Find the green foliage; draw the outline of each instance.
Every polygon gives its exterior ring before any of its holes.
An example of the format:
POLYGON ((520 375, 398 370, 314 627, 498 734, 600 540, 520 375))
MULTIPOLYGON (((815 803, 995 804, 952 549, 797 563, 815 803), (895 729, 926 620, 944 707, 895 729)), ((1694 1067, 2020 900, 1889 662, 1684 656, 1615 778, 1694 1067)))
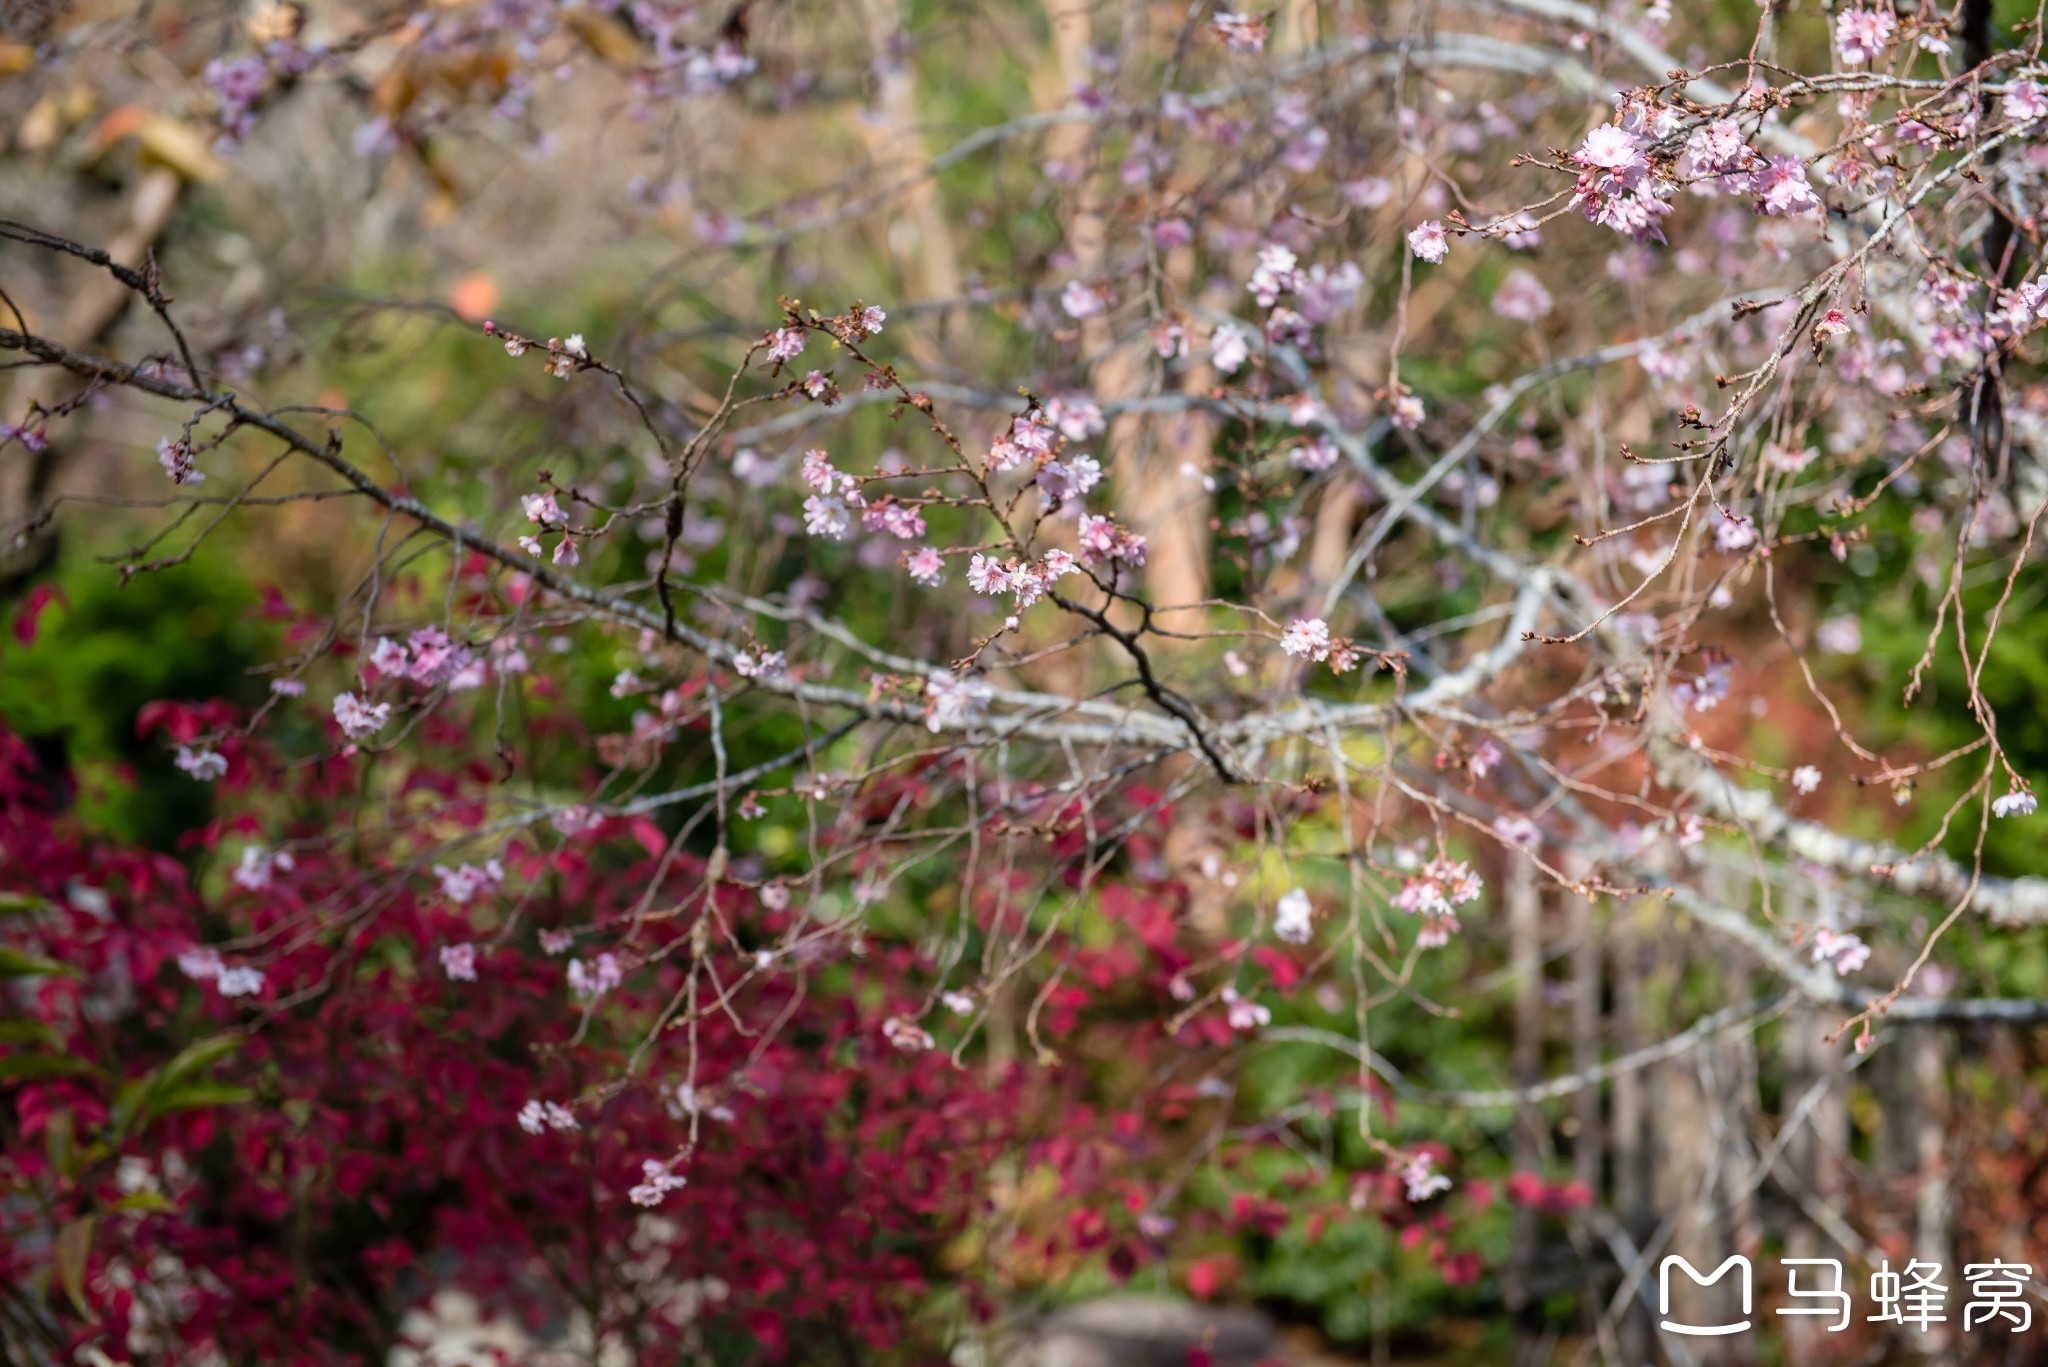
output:
POLYGON ((10 634, 0 649, 0 720, 26 737, 60 748, 79 777, 78 807, 89 823, 113 836, 169 850, 179 835, 209 819, 212 805, 209 790, 173 767, 172 748, 162 735, 138 736, 137 714, 149 702, 227 699, 248 706, 264 697, 265 682, 249 671, 270 658, 271 629, 255 615, 256 596, 236 568, 234 549, 224 542, 205 543, 186 565, 134 577, 124 585, 105 564, 73 562, 56 581, 64 597, 44 609, 33 645, 24 646, 10 634))

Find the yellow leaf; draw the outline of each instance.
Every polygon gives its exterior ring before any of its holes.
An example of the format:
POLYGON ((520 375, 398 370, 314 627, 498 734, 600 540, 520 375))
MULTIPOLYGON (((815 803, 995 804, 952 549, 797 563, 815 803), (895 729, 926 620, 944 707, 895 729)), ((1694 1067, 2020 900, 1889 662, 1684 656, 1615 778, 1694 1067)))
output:
POLYGON ((226 166, 212 153, 207 139, 191 125, 166 115, 154 114, 146 119, 137 133, 138 142, 147 154, 169 166, 191 182, 214 183, 226 177, 226 166))
POLYGON ((263 3, 258 6, 248 19, 247 30, 251 41, 259 46, 296 38, 305 25, 305 12, 303 6, 290 3, 263 3))
POLYGON ((612 17, 585 9, 569 10, 568 24, 572 31, 601 58, 618 66, 638 66, 643 59, 642 48, 632 33, 612 17))
POLYGON ((97 1317, 85 1296, 85 1272, 90 1248, 95 1217, 89 1216, 69 1224, 59 1231, 55 1241, 56 1267, 62 1285, 80 1314, 96 1322, 97 1317))

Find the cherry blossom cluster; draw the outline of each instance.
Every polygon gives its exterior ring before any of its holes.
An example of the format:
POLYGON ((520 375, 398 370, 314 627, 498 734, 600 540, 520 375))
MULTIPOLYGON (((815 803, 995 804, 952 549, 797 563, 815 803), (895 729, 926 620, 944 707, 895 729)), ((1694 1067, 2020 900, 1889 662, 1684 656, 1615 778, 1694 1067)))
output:
POLYGON ((1329 665, 1333 673, 1341 675, 1357 669, 1362 655, 1354 643, 1347 638, 1332 636, 1327 621, 1321 618, 1301 618, 1288 623, 1281 636, 1281 650, 1289 656, 1329 665))
POLYGON ((1483 885, 1480 875, 1465 862, 1439 855, 1406 875, 1401 887, 1392 899, 1393 907, 1422 918, 1423 924, 1416 943, 1423 948, 1442 947, 1460 927, 1454 908, 1476 900, 1482 895, 1483 885))

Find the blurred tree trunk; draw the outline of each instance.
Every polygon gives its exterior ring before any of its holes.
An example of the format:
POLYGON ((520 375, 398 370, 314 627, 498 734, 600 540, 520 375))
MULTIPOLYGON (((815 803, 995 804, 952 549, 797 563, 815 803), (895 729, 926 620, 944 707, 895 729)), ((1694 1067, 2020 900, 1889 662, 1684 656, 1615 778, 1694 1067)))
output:
MULTIPOLYGON (((1569 932, 1572 938, 1571 1066, 1574 1073, 1589 1073, 1602 1063, 1604 1027, 1602 1012, 1602 935, 1596 904, 1591 897, 1571 896, 1569 932)), ((1585 1086, 1573 1098, 1573 1153, 1575 1177, 1596 1195, 1601 1191, 1604 1156, 1600 1086, 1585 1086)), ((1579 872, 1574 863, 1566 863, 1568 876, 1579 872)))
MULTIPOLYGON (((1941 1265, 1941 1282, 1949 1288, 1950 1305, 1960 1306, 1963 1282, 1954 1260, 1951 1226, 1953 1195, 1947 1139, 1952 1108, 1949 1086, 1951 1062, 1948 1034, 1941 1026, 1926 1026, 1904 1030, 1902 1044, 1906 1054, 1905 1072, 1910 1081, 1910 1136, 1916 1167, 1914 1229, 1911 1257, 1941 1265)), ((1933 1324, 1925 1332, 1909 1331, 1907 1341, 1922 1355, 1946 1362, 1951 1356, 1952 1324, 1933 1324)))
MULTIPOLYGON (((900 0, 862 0, 879 87, 875 104, 876 118, 861 125, 879 182, 885 185, 914 181, 901 199, 902 212, 885 221, 886 245, 907 293, 924 301, 957 301, 963 288, 958 256, 936 180, 922 174, 930 153, 919 130, 916 69, 897 46, 906 22, 900 0)), ((941 368, 945 354, 944 333, 950 314, 943 311, 933 314, 935 332, 913 331, 915 359, 927 367, 941 368)))
MULTIPOLYGON (((1613 1082, 1610 1134, 1613 1152, 1613 1204, 1620 1221, 1638 1248, 1650 1235, 1650 1172, 1647 1109, 1648 1076, 1644 1070, 1631 1070, 1618 1075, 1613 1082)), ((1643 903, 1616 907, 1610 923, 1610 951, 1614 989, 1612 1029, 1615 1052, 1620 1056, 1645 1046, 1649 1034, 1642 988, 1651 950, 1642 930, 1645 908, 1643 903)), ((1652 1324, 1638 1296, 1630 1293, 1617 1333, 1627 1367, 1650 1361, 1652 1324)))
MULTIPOLYGON (((1714 1073, 1720 1094, 1716 1130, 1721 1149, 1722 1218, 1732 1251, 1755 1259, 1762 1239, 1756 1204, 1758 1154, 1751 1139, 1761 1110, 1757 1061, 1753 1037, 1747 1030, 1729 1033, 1708 1047, 1714 1052, 1714 1073)), ((1724 1001, 1748 1001, 1754 990, 1751 968, 1746 961, 1736 960, 1726 967, 1724 1001)))
MULTIPOLYGON (((1104 462, 1119 482, 1119 519, 1149 540, 1144 575, 1145 595, 1155 604, 1190 604, 1206 596, 1209 498, 1200 481, 1180 476, 1182 462, 1206 463, 1206 440, 1199 426, 1179 435, 1193 435, 1202 448, 1185 454, 1172 441, 1159 440, 1156 426, 1128 413, 1112 419, 1105 434, 1110 458, 1104 462)), ((1086 122, 1056 125, 1046 136, 1047 159, 1080 172, 1066 218, 1066 242, 1074 261, 1074 278, 1096 285, 1113 264, 1106 255, 1109 204, 1103 179, 1093 165, 1095 128, 1086 122)), ((1090 366, 1093 397, 1102 405, 1141 396, 1148 382, 1147 337, 1142 333, 1119 340, 1109 316, 1096 316, 1080 323, 1082 351, 1090 366)), ((1039 83, 1038 104, 1048 111, 1066 105, 1076 88, 1093 83, 1091 15, 1083 5, 1047 0, 1045 11, 1054 40, 1053 71, 1039 83)), ((1199 614, 1168 614, 1156 620, 1169 629, 1185 630, 1199 625, 1199 614)))
MULTIPOLYGON (((1730 1100, 1725 1075, 1731 1071, 1723 1046, 1709 1040, 1657 1066, 1655 1073, 1655 1166, 1652 1182, 1655 1211, 1675 1221, 1665 1254, 1683 1258, 1703 1275, 1711 1274, 1735 1249, 1730 1225, 1726 1166, 1734 1155, 1721 1123, 1730 1100)), ((1683 999, 1682 987, 1691 974, 1715 974, 1719 964, 1710 947, 1701 945, 1696 931, 1673 943, 1675 933, 1667 923, 1660 927, 1658 975, 1672 1003, 1683 999)), ((1681 1272, 1670 1280, 1670 1319, 1700 1325, 1724 1324, 1734 1303, 1733 1272, 1711 1287, 1701 1287, 1681 1272)), ((1689 1339, 1682 1346, 1695 1362, 1713 1364, 1740 1360, 1740 1336, 1689 1339)), ((1658 1021, 1652 1039, 1692 1023, 1673 1014, 1658 1021)), ((1647 1274, 1656 1277, 1661 1254, 1647 1274)))
MULTIPOLYGON (((1103 464, 1119 483, 1119 519, 1148 540, 1143 593, 1155 605, 1190 605, 1206 597, 1211 500, 1201 480, 1183 477, 1180 466, 1207 467, 1217 424, 1205 415, 1191 413, 1153 422, 1131 413, 1111 418, 1104 434, 1103 464)), ((1095 285, 1112 264, 1106 254, 1108 202, 1094 161, 1095 128, 1086 122, 1056 125, 1045 136, 1048 161, 1073 167, 1079 174, 1064 225, 1067 247, 1074 260, 1074 278, 1095 285)), ((1189 806, 1168 832, 1166 856, 1170 869, 1191 891, 1190 920, 1203 934, 1220 939, 1228 932, 1228 893, 1199 870, 1205 857, 1218 850, 1197 807, 1189 806)), ((1089 362, 1092 397, 1105 406, 1142 395, 1150 376, 1145 335, 1119 340, 1108 316, 1097 316, 1080 322, 1082 356, 1089 362)), ((1076 88, 1093 83, 1091 15, 1086 5, 1046 0, 1045 13, 1053 39, 1054 62, 1038 83, 1037 104, 1048 112, 1066 105, 1076 88)), ((1169 286, 1184 293, 1194 281, 1194 253, 1183 248, 1168 255, 1164 273, 1169 286)), ((1201 610, 1156 613, 1153 623, 1169 631, 1195 631, 1204 624, 1201 610)), ((1215 384, 1214 372, 1205 364, 1193 364, 1183 375, 1182 392, 1200 394, 1215 384)), ((1180 755, 1167 763, 1174 775, 1200 760, 1180 755)), ((1151 640, 1148 651, 1172 650, 1173 641, 1151 640)), ((1144 10, 1137 9, 1126 21, 1141 24, 1144 10)))
MULTIPOLYGON (((1847 1110, 1840 1048, 1825 1041, 1830 1023, 1817 1008, 1801 1005, 1787 1014, 1779 1050, 1784 1078, 1782 1126, 1796 1123, 1796 1110, 1815 1087, 1826 1086, 1803 1124, 1798 1124, 1785 1141, 1783 1164, 1794 1183, 1827 1209, 1839 1207, 1843 1174, 1841 1157, 1847 1144, 1847 1110)), ((1802 1362, 1815 1358, 1828 1340, 1827 1325, 1833 1322, 1817 1316, 1786 1316, 1781 1323, 1789 1361, 1802 1362)), ((1786 1229, 1786 1258, 1841 1257, 1813 1221, 1795 1215, 1786 1229)), ((1852 1273, 1845 1271, 1845 1289, 1856 1295, 1852 1273)), ((1802 1286, 1814 1280, 1811 1274, 1802 1278, 1802 1286)))
MULTIPOLYGON (((1658 1066, 1658 1091, 1655 1115, 1658 1132, 1655 1208, 1676 1221, 1664 1254, 1680 1256, 1706 1276, 1731 1252, 1714 1170, 1719 1148, 1711 1109, 1719 1099, 1703 1084, 1701 1050, 1695 1049, 1658 1066)), ((1725 1280, 1710 1288, 1700 1287, 1681 1272, 1669 1280, 1671 1320, 1707 1326, 1719 1322, 1729 1286, 1725 1280)), ((1710 1364, 1729 1361, 1727 1340, 1701 1338, 1686 1345, 1696 1360, 1710 1364)), ((1647 1270, 1655 1296, 1660 1254, 1647 1270)))
MULTIPOLYGON (((1543 1013, 1542 912, 1534 865, 1518 855, 1509 866, 1503 892, 1510 943, 1510 965, 1515 991, 1512 1060, 1514 1083, 1525 1088, 1541 1081, 1543 1013)), ((1514 1209, 1512 1249, 1504 1283, 1505 1304, 1515 1321, 1515 1361, 1521 1365, 1535 1362, 1533 1283, 1537 1264, 1539 1230, 1538 1213, 1532 1206, 1518 1203, 1514 1209)), ((1542 1112, 1536 1104, 1519 1107, 1510 1150, 1515 1170, 1532 1173, 1540 1167, 1542 1112)))
MULTIPOLYGON (((0 596, 48 567, 58 547, 54 527, 33 525, 53 485, 69 434, 59 427, 41 452, 27 452, 17 441, 0 458, 0 596)), ((29 326, 62 345, 89 350, 121 319, 134 296, 132 291, 104 271, 82 269, 61 316, 50 322, 30 317, 29 326)), ((128 205, 128 227, 104 247, 115 262, 135 269, 144 266, 178 203, 182 181, 177 171, 159 166, 141 174, 128 205)), ((47 367, 21 370, 3 414, 6 421, 20 423, 36 410, 55 410, 79 395, 82 385, 67 372, 47 367)), ((169 351, 171 339, 164 335, 161 348, 169 351)))
MULTIPOLYGON (((1594 898, 1568 894, 1569 932, 1572 939, 1570 1021, 1571 1070, 1584 1076, 1602 1064, 1603 1038, 1601 958, 1603 947, 1598 909, 1594 898)), ((1574 1176, 1597 1201, 1601 1198, 1603 1165, 1602 1088, 1591 1084, 1574 1093, 1570 1120, 1574 1176)), ((1597 1293, 1583 1297, 1582 1314, 1590 1331, 1604 1312, 1606 1299, 1597 1293)), ((1582 875, 1584 860, 1568 857, 1564 867, 1569 877, 1582 875)))

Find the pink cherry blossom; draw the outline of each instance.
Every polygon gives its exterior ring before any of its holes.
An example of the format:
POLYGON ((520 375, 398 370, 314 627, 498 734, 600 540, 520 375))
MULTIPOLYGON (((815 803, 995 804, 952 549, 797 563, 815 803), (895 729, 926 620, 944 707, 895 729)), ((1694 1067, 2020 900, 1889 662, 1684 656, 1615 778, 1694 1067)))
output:
POLYGON ((1065 286, 1060 297, 1061 306, 1068 316, 1076 320, 1084 320, 1100 316, 1105 312, 1109 302, 1106 292, 1075 279, 1065 286))
POLYGON ((333 701, 333 715, 348 739, 359 741, 372 737, 388 724, 393 709, 389 703, 370 703, 351 692, 344 692, 336 695, 333 701))
POLYGON ((472 982, 478 981, 478 958, 476 945, 466 943, 440 946, 438 959, 449 980, 472 982))
POLYGON ((1282 633, 1281 648, 1285 654, 1319 661, 1326 659, 1330 650, 1331 637, 1327 623, 1318 617, 1291 621, 1282 633))
POLYGON ((2010 83, 2001 100, 2001 110, 2005 117, 2017 123, 2025 123, 2048 116, 2048 96, 2034 80, 2023 79, 2010 83))
POLYGON ((1429 1153, 1418 1151, 1410 1154, 1400 1171, 1407 1200, 1418 1205, 1450 1189, 1452 1184, 1449 1178, 1433 1170, 1434 1159, 1429 1153))
POLYGON ((1772 157, 1764 169, 1758 172, 1753 180, 1759 207, 1765 214, 1787 216, 1816 212, 1820 207, 1820 202, 1808 181, 1805 167, 1797 159, 1783 155, 1772 157))
POLYGON ((1835 31, 1836 48, 1845 64, 1858 65, 1876 61, 1888 46, 1896 27, 1896 21, 1887 3, 1871 9, 1856 6, 1843 10, 1836 16, 1835 31))
POLYGON ((1210 21, 1211 32, 1232 51, 1261 52, 1268 38, 1268 26, 1264 18, 1228 11, 1218 11, 1210 21))
POLYGON ((1441 221, 1431 219, 1423 222, 1407 234, 1407 243, 1414 256, 1426 262, 1437 263, 1444 259, 1448 249, 1448 238, 1441 221))
POLYGON ((1307 893, 1298 887, 1281 896, 1275 907, 1274 934, 1282 940, 1294 944, 1306 944, 1313 935, 1312 905, 1307 893))
POLYGON ((1861 969, 1870 958, 1871 950, 1859 937, 1851 933, 1840 933, 1825 928, 1815 931, 1811 962, 1829 965, 1839 977, 1845 977, 1861 969))
POLYGON ((1534 275, 1525 269, 1517 268, 1509 273, 1495 293, 1492 306, 1497 315, 1512 321, 1534 323, 1548 314, 1554 304, 1551 295, 1534 275))
POLYGON ((1211 344, 1211 362, 1219 372, 1225 375, 1232 375, 1243 366, 1250 356, 1250 349, 1245 332, 1235 325, 1226 323, 1218 326, 1212 335, 1211 344))

